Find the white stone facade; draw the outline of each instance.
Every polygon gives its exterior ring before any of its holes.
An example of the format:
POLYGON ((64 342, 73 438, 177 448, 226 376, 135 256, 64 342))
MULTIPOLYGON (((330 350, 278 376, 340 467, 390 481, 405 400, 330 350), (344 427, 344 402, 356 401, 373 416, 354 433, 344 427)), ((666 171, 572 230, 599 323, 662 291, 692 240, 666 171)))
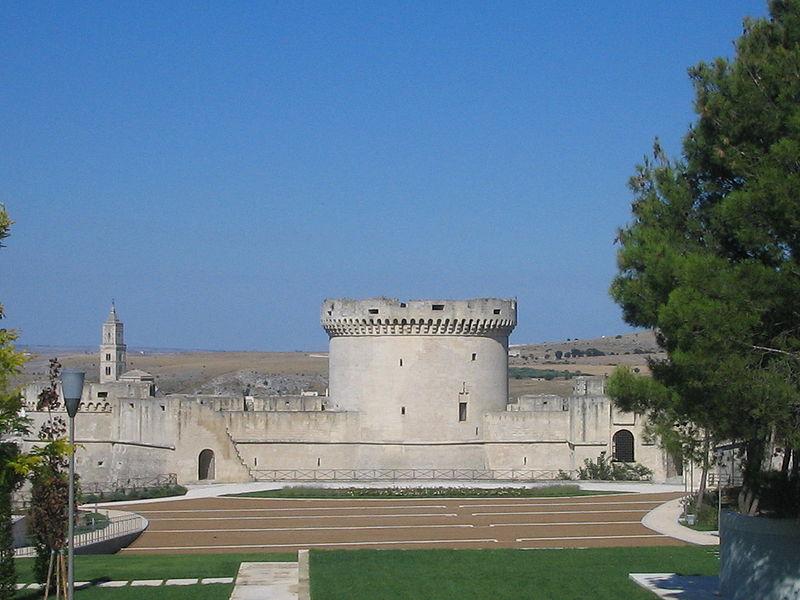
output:
MULTIPOLYGON (((77 454, 77 468, 86 482, 107 481, 174 473, 185 483, 207 480, 233 482, 255 479, 313 479, 346 478, 348 473, 361 478, 406 478, 423 473, 423 477, 524 479, 557 477, 559 471, 572 472, 601 453, 632 452, 634 460, 652 469, 658 482, 672 474, 665 453, 645 436, 641 417, 617 412, 603 390, 603 378, 577 378, 572 397, 530 396, 508 401, 508 336, 516 324, 516 300, 490 298, 409 302, 380 298, 365 300, 325 300, 320 321, 330 337, 330 396, 282 396, 265 398, 186 395, 157 396, 152 376, 137 370, 118 374, 116 380, 87 385, 76 422, 76 438, 82 447, 77 454)), ((25 389, 26 407, 37 425, 47 416, 34 410, 40 386, 32 385, 25 389)), ((107 325, 113 324, 114 344, 124 357, 122 325, 115 316, 103 325, 103 346, 107 345, 107 325)))
POLYGON ((126 346, 124 342, 123 324, 118 317, 113 303, 107 320, 103 323, 100 350, 100 383, 116 382, 126 370, 126 346))

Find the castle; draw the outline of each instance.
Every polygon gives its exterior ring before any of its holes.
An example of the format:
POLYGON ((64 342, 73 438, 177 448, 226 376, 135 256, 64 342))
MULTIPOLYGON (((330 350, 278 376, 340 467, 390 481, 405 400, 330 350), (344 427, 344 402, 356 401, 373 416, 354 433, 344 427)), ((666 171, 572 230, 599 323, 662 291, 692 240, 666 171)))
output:
MULTIPOLYGON (((76 423, 76 468, 86 482, 106 482, 174 473, 182 483, 264 480, 361 480, 454 479, 507 480, 552 479, 577 470, 586 458, 595 459, 603 452, 621 462, 638 462, 652 469, 657 482, 676 474, 667 454, 646 434, 642 416, 617 411, 604 393, 602 377, 577 378, 572 396, 526 396, 508 399, 508 338, 518 319, 515 299, 428 300, 403 302, 393 299, 377 298, 364 300, 334 299, 322 303, 321 322, 330 339, 328 396, 274 396, 266 398, 177 394, 159 395, 152 376, 140 370, 127 371, 123 327, 113 306, 102 328, 99 383, 86 383, 76 423)), ((48 415, 35 411, 37 395, 45 384, 37 382, 24 388, 25 408, 37 427, 48 415)))

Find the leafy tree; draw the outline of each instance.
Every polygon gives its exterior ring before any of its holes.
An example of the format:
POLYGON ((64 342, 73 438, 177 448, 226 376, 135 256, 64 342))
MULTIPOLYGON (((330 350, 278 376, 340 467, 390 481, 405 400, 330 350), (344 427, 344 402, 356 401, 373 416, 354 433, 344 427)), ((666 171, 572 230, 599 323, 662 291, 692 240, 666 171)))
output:
POLYGON ((745 481, 739 501, 741 511, 757 513, 773 448, 784 448, 783 479, 800 489, 800 234, 800 55, 800 0, 772 0, 769 19, 746 19, 734 58, 698 64, 689 71, 695 90, 695 109, 698 116, 684 140, 682 159, 668 160, 656 139, 652 158, 646 158, 631 179, 633 222, 619 232, 618 274, 610 290, 629 324, 656 329, 658 343, 668 354, 666 361, 650 362, 654 380, 665 389, 651 400, 628 400, 678 425, 690 424, 703 432, 703 440, 741 440, 745 446, 745 481))
MULTIPOLYGON (((622 366, 615 370, 607 384, 607 392, 622 410, 648 415, 646 434, 659 439, 662 446, 671 456, 684 460, 688 460, 701 465, 701 474, 695 508, 698 512, 705 494, 709 468, 711 463, 710 448, 714 440, 712 433, 704 419, 707 415, 698 411, 694 419, 688 417, 693 407, 682 402, 683 396, 656 379, 637 376, 630 368, 622 366)), ((657 369, 659 365, 650 363, 657 369)))
MULTIPOLYGON (((22 403, 19 391, 12 386, 12 377, 18 373, 24 361, 24 356, 15 350, 13 343, 17 336, 14 330, 0 328, 0 600, 14 598, 16 578, 14 563, 13 538, 11 526, 12 509, 11 504, 12 494, 22 483, 36 461, 22 453, 14 437, 29 433, 29 422, 21 413, 22 403)), ((10 228, 12 223, 4 207, 0 204, 0 248, 4 239, 8 237, 10 228)), ((0 320, 4 315, 2 305, 0 305, 0 320)))
POLYGON ((69 477, 67 471, 70 448, 66 441, 67 425, 63 417, 52 412, 60 403, 58 384, 60 380, 61 365, 57 358, 50 360, 49 375, 49 386, 44 388, 38 397, 37 410, 48 413, 48 417, 41 426, 38 437, 47 444, 35 450, 41 461, 32 478, 31 505, 29 512, 30 531, 36 553, 34 572, 38 582, 47 586, 49 591, 60 592, 55 584, 57 580, 63 581, 63 577, 54 577, 54 566, 60 574, 64 568, 62 552, 67 542, 69 477))

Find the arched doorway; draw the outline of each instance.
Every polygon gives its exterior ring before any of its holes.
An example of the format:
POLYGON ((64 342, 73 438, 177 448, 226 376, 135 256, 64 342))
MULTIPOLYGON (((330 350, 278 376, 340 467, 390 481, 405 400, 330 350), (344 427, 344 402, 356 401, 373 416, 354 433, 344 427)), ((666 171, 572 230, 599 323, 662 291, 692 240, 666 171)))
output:
POLYGON ((198 480, 211 480, 215 479, 215 461, 214 452, 209 449, 205 449, 200 452, 198 459, 198 480))
POLYGON ((612 442, 612 457, 614 461, 630 463, 635 462, 634 451, 634 436, 629 430, 620 430, 613 435, 612 442))

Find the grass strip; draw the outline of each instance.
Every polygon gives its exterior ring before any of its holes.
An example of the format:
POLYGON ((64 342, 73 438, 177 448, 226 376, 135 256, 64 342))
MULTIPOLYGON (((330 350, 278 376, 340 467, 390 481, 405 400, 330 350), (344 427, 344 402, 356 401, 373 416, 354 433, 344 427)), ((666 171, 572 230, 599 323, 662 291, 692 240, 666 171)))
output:
MULTIPOLYGON (((240 563, 244 561, 267 562, 297 560, 295 553, 242 553, 206 554, 142 555, 122 554, 112 555, 79 555, 75 557, 75 581, 93 581, 221 577, 236 577, 240 563)), ((33 566, 34 558, 24 558, 15 560, 18 583, 34 583, 33 566)), ((149 593, 150 588, 140 588, 140 595, 144 589, 149 593)))
POLYGON ((340 488, 328 488, 297 486, 290 486, 275 490, 267 490, 226 495, 232 497, 277 498, 355 498, 370 499, 393 498, 494 498, 517 497, 565 497, 599 495, 608 495, 608 491, 598 491, 582 490, 576 485, 554 485, 531 488, 519 488, 515 487, 489 488, 430 487, 414 488, 389 487, 385 488, 360 488, 356 487, 340 488))
POLYGON ((368 550, 334 551, 312 550, 310 557, 311 595, 314 600, 418 600, 540 600, 651 600, 652 596, 627 579, 630 572, 674 572, 686 575, 716 575, 719 571, 718 548, 684 546, 680 547, 645 547, 523 550, 502 549, 492 550, 368 550))

